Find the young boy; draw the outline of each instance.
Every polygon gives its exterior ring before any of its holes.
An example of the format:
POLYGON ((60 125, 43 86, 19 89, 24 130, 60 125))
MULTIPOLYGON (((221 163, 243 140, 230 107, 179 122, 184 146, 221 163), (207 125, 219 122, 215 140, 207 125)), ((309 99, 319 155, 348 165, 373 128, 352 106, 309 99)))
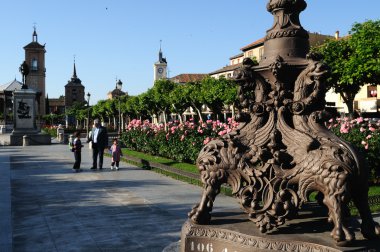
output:
POLYGON ((113 144, 110 148, 111 153, 112 157, 111 170, 115 169, 118 170, 119 168, 120 157, 122 156, 122 152, 120 146, 119 147, 117 138, 114 138, 113 140, 113 144), (116 163, 116 167, 115 165, 116 163))
POLYGON ((78 172, 80 171, 81 157, 81 150, 83 146, 81 143, 80 136, 80 132, 75 132, 74 135, 75 139, 74 139, 72 147, 73 149, 74 154, 75 162, 73 166, 73 170, 76 172, 78 172))

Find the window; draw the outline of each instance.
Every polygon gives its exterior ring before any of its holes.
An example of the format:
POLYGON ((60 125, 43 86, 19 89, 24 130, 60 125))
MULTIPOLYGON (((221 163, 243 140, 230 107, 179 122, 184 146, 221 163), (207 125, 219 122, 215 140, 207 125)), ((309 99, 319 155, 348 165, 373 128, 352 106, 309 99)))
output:
POLYGON ((264 47, 263 47, 259 49, 259 60, 262 60, 264 53, 264 47))
POLYGON ((377 86, 369 85, 367 87, 367 96, 368 98, 377 97, 377 86))
POLYGON ((37 59, 33 58, 31 64, 31 70, 33 71, 37 71, 38 69, 38 64, 37 59))
POLYGON ((336 105, 336 103, 334 102, 326 102, 326 106, 333 107, 337 106, 336 105))

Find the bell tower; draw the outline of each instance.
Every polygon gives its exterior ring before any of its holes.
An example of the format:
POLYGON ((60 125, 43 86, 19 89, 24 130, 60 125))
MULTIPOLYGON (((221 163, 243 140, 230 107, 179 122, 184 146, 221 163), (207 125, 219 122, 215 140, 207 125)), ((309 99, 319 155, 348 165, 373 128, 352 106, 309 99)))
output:
POLYGON ((163 54, 161 48, 161 43, 162 41, 160 39, 160 44, 159 57, 158 61, 154 64, 154 81, 161 79, 166 79, 167 77, 167 63, 166 58, 163 58, 163 54))
POLYGON ((45 97, 46 93, 45 88, 45 79, 46 75, 45 60, 45 56, 46 50, 44 45, 39 44, 38 40, 38 36, 36 30, 35 26, 32 36, 32 42, 24 47, 25 53, 25 61, 28 65, 30 70, 29 74, 26 79, 26 85, 31 89, 35 90, 37 93, 37 102, 38 104, 36 113, 38 116, 46 114, 45 101, 45 97))

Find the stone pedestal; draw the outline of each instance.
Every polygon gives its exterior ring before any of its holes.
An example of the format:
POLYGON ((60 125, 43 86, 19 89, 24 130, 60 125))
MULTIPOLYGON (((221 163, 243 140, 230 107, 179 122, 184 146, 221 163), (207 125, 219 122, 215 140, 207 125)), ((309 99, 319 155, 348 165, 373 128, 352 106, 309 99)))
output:
MULTIPOLYGON (((192 223, 188 220, 182 227, 180 252, 232 252, 236 251, 243 252, 249 252, 256 251, 260 252, 279 251, 322 251, 327 252, 350 251, 380 251, 380 241, 369 241, 364 239, 360 233, 356 233, 356 240, 345 247, 337 247, 330 235, 332 227, 327 221, 327 218, 319 215, 315 215, 315 210, 309 210, 301 211, 299 218, 295 220, 288 221, 287 224, 271 231, 266 234, 262 234, 258 229, 253 222, 249 221, 246 214, 242 214, 238 212, 220 213, 214 213, 212 218, 211 225, 197 225, 192 223)), ((358 221, 354 218, 351 224, 355 227, 359 227, 358 221)), ((316 211, 320 211, 325 213, 325 210, 318 207, 316 211)))
POLYGON ((15 99, 13 100, 14 106, 14 128, 10 136, 10 145, 24 145, 23 141, 24 137, 28 138, 28 145, 42 145, 51 144, 51 136, 48 134, 41 133, 37 127, 36 120, 36 92, 30 89, 22 89, 20 90, 15 90, 13 94, 15 99))
POLYGON ((20 90, 15 90, 13 94, 14 94, 14 101, 13 99, 14 107, 14 129, 12 134, 33 134, 38 133, 36 122, 36 110, 35 112, 36 104, 36 92, 30 89, 22 89, 20 90))

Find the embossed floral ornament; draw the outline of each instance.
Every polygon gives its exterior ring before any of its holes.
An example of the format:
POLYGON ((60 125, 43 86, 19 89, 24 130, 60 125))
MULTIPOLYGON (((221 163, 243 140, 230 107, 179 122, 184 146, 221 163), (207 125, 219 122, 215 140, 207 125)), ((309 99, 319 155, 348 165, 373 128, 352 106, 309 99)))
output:
MULTIPOLYGON (((193 207, 189 214, 191 221, 200 224, 209 224, 214 201, 220 191, 220 187, 224 182, 231 186, 234 195, 250 218, 263 233, 284 224, 286 220, 296 216, 301 204, 307 203, 309 192, 318 191, 323 195, 323 202, 329 210, 328 219, 333 225, 331 235, 338 245, 346 245, 356 238, 354 233, 346 221, 346 211, 348 202, 352 199, 359 210, 362 220, 361 232, 368 240, 380 237, 380 225, 374 222, 368 204, 368 174, 362 158, 352 146, 332 133, 324 124, 322 115, 325 104, 325 81, 329 74, 329 68, 322 63, 319 55, 313 53, 306 55, 309 49, 308 35, 299 22, 299 14, 306 6, 305 0, 271 0, 267 7, 274 17, 274 25, 268 30, 264 46, 264 57, 257 67, 246 62, 235 75, 239 86, 239 112, 242 123, 235 131, 222 133, 220 138, 209 142, 203 147, 196 162, 203 182, 203 192, 200 202, 193 207)), ((348 118, 336 123, 343 134, 348 135, 352 124, 348 118)), ((365 146, 374 138, 365 140, 365 146)), ((372 132, 372 128, 367 129, 372 132)))

